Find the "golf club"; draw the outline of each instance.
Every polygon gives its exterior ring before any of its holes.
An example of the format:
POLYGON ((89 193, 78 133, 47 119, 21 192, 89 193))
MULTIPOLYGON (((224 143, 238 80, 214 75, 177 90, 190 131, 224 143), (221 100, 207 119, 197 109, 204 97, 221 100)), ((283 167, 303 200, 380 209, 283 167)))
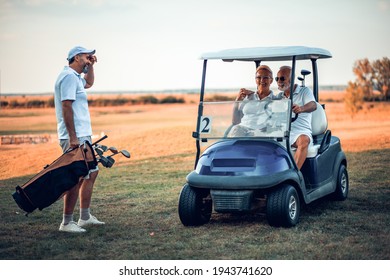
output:
POLYGON ((126 150, 121 150, 120 153, 127 158, 130 158, 131 157, 130 153, 126 150))
POLYGON ((121 150, 119 151, 115 148, 113 147, 108 149, 113 153, 109 156, 113 156, 119 153, 120 153, 127 158, 130 158, 130 153, 126 150, 121 150))
POLYGON ((126 150, 120 150, 120 151, 115 147, 114 146, 106 147, 108 146, 97 144, 101 141, 107 137, 105 136, 94 143, 93 145, 95 153, 96 153, 97 161, 107 168, 111 168, 115 162, 113 158, 113 156, 120 153, 127 158, 130 158, 130 153, 126 150), (108 156, 104 156, 104 153, 108 151, 112 152, 110 153, 112 154, 108 156))
POLYGON ((96 148, 94 149, 95 151, 100 157, 103 156, 104 151, 103 150, 99 148, 96 148))
POLYGON ((115 162, 115 160, 111 157, 105 157, 103 156, 99 158, 98 162, 100 162, 103 166, 107 168, 111 168, 115 162))

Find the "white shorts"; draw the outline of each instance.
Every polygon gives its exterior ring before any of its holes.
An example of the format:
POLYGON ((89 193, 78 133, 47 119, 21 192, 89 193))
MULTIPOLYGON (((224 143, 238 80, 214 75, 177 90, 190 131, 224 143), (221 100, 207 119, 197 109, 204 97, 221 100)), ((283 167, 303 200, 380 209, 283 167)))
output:
MULTIPOLYGON (((70 148, 70 144, 69 139, 60 139, 59 141, 59 145, 60 145, 64 153, 70 148)), ((92 143, 92 139, 91 136, 84 136, 86 137, 82 137, 78 138, 80 144, 86 142, 92 143)), ((83 179, 89 179, 90 177, 89 175, 94 172, 96 172, 100 169, 99 168, 97 164, 96 167, 94 169, 90 169, 89 172, 83 179)))
POLYGON ((312 135, 308 133, 304 133, 302 132, 296 133, 290 132, 290 145, 292 146, 297 140, 300 135, 304 135, 308 136, 310 140, 309 145, 312 145, 313 142, 312 135))

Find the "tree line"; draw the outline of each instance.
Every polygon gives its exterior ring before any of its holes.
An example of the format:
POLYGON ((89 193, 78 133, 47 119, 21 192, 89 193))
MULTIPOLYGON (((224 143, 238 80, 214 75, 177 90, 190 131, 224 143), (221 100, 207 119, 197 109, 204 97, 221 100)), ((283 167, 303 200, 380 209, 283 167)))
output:
POLYGON ((356 61, 353 67, 353 72, 356 77, 355 81, 350 81, 346 90, 346 96, 345 100, 346 108, 352 116, 362 109, 363 102, 384 101, 390 101, 390 60, 387 56, 383 58, 371 61, 366 58, 362 59, 356 61))
MULTIPOLYGON (((88 100, 89 106, 94 107, 119 106, 125 105, 148 104, 157 104, 180 103, 185 103, 184 98, 180 98, 173 96, 167 96, 160 99, 152 95, 145 96, 140 96, 136 98, 119 97, 113 98, 104 98, 104 97, 88 100)), ((9 101, 5 100, 1 100, 1 108, 7 108, 11 109, 16 108, 54 108, 54 98, 52 97, 46 100, 39 99, 23 100, 11 100, 9 101)))

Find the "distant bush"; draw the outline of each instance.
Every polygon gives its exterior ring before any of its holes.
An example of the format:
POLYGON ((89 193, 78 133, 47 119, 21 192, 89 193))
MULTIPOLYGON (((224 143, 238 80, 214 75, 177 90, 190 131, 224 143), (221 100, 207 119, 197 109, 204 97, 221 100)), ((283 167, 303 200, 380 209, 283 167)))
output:
POLYGON ((28 108, 44 108, 45 106, 45 101, 41 100, 33 99, 35 100, 30 100, 25 103, 25 107, 28 108))
POLYGON ((114 99, 108 98, 103 98, 93 99, 88 101, 90 107, 91 106, 98 107, 117 106, 121 106, 126 104, 130 102, 132 100, 125 98, 119 97, 114 99))
POLYGON ((9 104, 10 107, 13 108, 17 108, 24 107, 20 104, 22 103, 20 103, 16 100, 12 100, 9 104))
POLYGON ((47 103, 47 107, 51 108, 55 106, 54 99, 54 97, 52 97, 45 103, 47 103))
POLYGON ((342 101, 332 98, 324 98, 326 99, 321 99, 321 101, 327 103, 336 102, 340 102, 342 101))
POLYGON ((185 100, 182 98, 178 98, 174 96, 166 96, 168 97, 164 97, 160 102, 161 104, 170 103, 185 103, 185 100))
MULTIPOLYGON (((185 103, 185 99, 176 97, 172 95, 164 97, 160 99, 153 95, 142 95, 135 98, 124 97, 120 96, 111 98, 109 97, 100 97, 93 99, 89 99, 88 103, 90 107, 99 107, 118 106, 140 104, 157 104, 180 103, 185 103)), ((24 96, 22 100, 1 101, 1 107, 6 108, 55 108, 54 96, 46 100, 44 99, 34 99, 28 100, 24 96)), ((227 99, 221 99, 224 100, 229 100, 227 99)))
POLYGON ((4 107, 3 108, 8 106, 9 104, 9 102, 7 101, 1 101, 0 103, 0 107, 4 107))
POLYGON ((157 98, 155 96, 151 95, 146 95, 148 96, 142 96, 137 99, 139 100, 141 104, 157 104, 159 102, 157 98))
POLYGON ((205 100, 210 102, 225 101, 232 101, 232 97, 228 96, 220 95, 215 95, 211 96, 205 99, 205 100))
POLYGON ((364 102, 364 95, 363 88, 359 86, 356 82, 349 82, 348 88, 346 90, 346 94, 344 102, 346 110, 347 110, 352 118, 361 110, 362 110, 364 102))

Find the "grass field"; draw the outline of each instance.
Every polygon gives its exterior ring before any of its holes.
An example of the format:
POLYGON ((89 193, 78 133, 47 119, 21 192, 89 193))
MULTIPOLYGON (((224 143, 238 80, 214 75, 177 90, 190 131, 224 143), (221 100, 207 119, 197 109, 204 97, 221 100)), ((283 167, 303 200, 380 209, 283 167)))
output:
POLYGON ((15 185, 26 180, 28 176, 2 180, 0 191, 0 212, 2 224, 0 231, 0 259, 139 259, 143 260, 158 259, 323 259, 360 259, 369 260, 390 259, 390 213, 390 199, 388 161, 390 149, 366 152, 348 153, 350 182, 350 196, 345 202, 336 202, 326 199, 313 203, 303 209, 300 222, 296 227, 289 229, 269 227, 265 215, 261 213, 242 215, 214 214, 209 224, 196 228, 186 228, 180 223, 177 212, 178 196, 186 175, 192 167, 194 157, 190 154, 179 154, 136 161, 110 169, 102 170, 95 190, 92 210, 97 216, 107 222, 105 226, 91 228, 85 235, 75 235, 58 232, 58 228, 61 218, 62 205, 60 201, 41 211, 37 211, 25 217, 10 197, 15 185))
MULTIPOLYGON (((26 217, 14 202, 11 196, 15 186, 22 183, 60 155, 60 150, 56 142, 45 144, 0 146, 0 222, 0 259, 6 260, 35 259, 114 259, 118 260, 133 259, 149 260, 154 259, 316 259, 390 260, 390 173, 388 160, 390 156, 390 123, 387 113, 390 106, 386 104, 377 104, 373 107, 368 107, 353 119, 343 113, 343 103, 333 102, 327 105, 329 127, 334 135, 340 136, 343 147, 347 154, 350 183, 350 196, 345 202, 336 202, 324 199, 309 205, 302 210, 300 223, 292 229, 274 228, 269 226, 263 213, 241 215, 213 214, 210 224, 196 228, 185 228, 180 222, 177 212, 178 196, 187 174, 193 169, 195 145, 190 133, 195 129, 196 104, 166 105, 151 105, 92 109, 93 130, 97 135, 103 132, 109 136, 105 144, 128 149, 132 154, 132 159, 118 158, 115 166, 111 169, 101 169, 94 193, 92 210, 95 215, 108 223, 104 226, 91 228, 85 235, 75 235, 58 232, 62 214, 62 202, 59 201, 42 211, 37 211, 26 217)), ((53 109, 26 110, 19 109, 0 112, 0 133, 56 133, 53 109)))

